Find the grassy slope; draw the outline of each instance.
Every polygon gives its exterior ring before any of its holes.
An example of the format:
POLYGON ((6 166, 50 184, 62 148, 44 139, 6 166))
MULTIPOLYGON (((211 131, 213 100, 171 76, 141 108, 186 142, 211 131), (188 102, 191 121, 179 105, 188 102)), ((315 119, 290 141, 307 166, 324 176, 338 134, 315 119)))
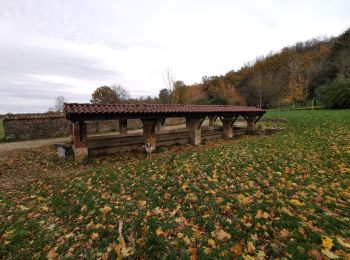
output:
POLYGON ((163 255, 188 257, 195 254, 203 258, 207 257, 231 255, 247 256, 290 257, 301 259, 322 255, 322 236, 326 236, 334 242, 330 252, 346 258, 350 251, 342 239, 350 237, 350 110, 330 111, 318 111, 282 112, 275 111, 269 112, 268 116, 289 118, 286 130, 273 136, 245 137, 233 142, 202 148, 196 148, 152 160, 117 163, 72 176, 68 180, 56 181, 48 180, 2 196, 0 190, 0 257, 36 258, 47 255, 80 256, 94 258, 102 255, 116 258, 115 244, 119 244, 117 226, 118 221, 123 221, 123 235, 128 249, 132 249, 133 257, 142 256, 149 258, 159 257, 163 255))

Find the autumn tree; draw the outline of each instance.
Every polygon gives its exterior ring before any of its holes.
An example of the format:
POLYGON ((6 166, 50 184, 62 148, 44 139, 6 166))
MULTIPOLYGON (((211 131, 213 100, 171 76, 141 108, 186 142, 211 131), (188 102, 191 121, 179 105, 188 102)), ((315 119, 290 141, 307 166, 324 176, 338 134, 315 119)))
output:
POLYGON ((166 87, 172 94, 174 103, 183 103, 220 104, 243 104, 254 105, 259 107, 280 106, 281 104, 294 106, 299 102, 305 104, 308 98, 314 98, 314 91, 320 85, 327 85, 340 75, 344 78, 350 78, 350 29, 337 38, 316 38, 308 41, 296 43, 294 46, 285 47, 281 51, 258 58, 254 61, 245 64, 242 68, 237 71, 230 71, 224 75, 217 76, 203 77, 201 83, 190 85, 186 85, 181 81, 174 81, 170 70, 167 70, 164 77, 166 83, 166 87))
POLYGON ((100 104, 110 104, 119 103, 128 99, 129 97, 127 90, 120 85, 112 85, 111 87, 109 86, 102 86, 98 88, 93 92, 92 96, 91 103, 100 104))
POLYGON ((174 102, 180 104, 184 104, 185 102, 185 94, 187 86, 185 85, 183 81, 175 81, 173 85, 173 96, 174 102))

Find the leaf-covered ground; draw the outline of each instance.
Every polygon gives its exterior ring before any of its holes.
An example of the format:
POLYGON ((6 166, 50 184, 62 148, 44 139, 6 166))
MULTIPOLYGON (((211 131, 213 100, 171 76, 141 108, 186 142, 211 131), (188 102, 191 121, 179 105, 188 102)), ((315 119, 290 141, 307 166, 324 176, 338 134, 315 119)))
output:
POLYGON ((306 259, 338 258, 343 259, 350 258, 350 110, 325 111, 269 112, 270 117, 281 117, 289 119, 284 131, 268 136, 250 136, 206 146, 188 147, 163 154, 158 154, 151 160, 144 160, 139 156, 131 160, 114 158, 103 161, 95 160, 85 167, 73 167, 71 163, 59 163, 50 157, 32 156, 25 152, 22 158, 23 162, 16 172, 16 159, 9 165, 0 160, 0 169, 9 174, 46 171, 45 178, 0 190, 0 258, 92 258, 112 259, 123 257, 151 259, 165 257, 172 259, 221 258, 235 257, 248 259, 283 258, 306 259), (47 173, 60 170, 64 172, 49 178, 47 173))

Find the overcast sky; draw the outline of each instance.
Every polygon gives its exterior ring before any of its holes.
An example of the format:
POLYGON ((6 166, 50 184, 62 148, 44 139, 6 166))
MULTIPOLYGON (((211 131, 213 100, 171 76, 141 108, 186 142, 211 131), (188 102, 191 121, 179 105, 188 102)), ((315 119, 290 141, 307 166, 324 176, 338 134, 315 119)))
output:
POLYGON ((273 51, 277 51, 285 46, 320 36, 337 36, 350 26, 350 0, 344 0, 202 0, 147 0, 142 1, 130 0, 0 0, 0 113, 15 112, 44 112, 54 105, 56 96, 62 95, 70 102, 88 102, 94 89, 102 85, 118 83, 127 88, 132 97, 155 95, 164 87, 163 74, 166 69, 170 68, 176 79, 189 84, 201 81, 202 76, 221 75, 233 69, 237 70, 245 63, 273 51))

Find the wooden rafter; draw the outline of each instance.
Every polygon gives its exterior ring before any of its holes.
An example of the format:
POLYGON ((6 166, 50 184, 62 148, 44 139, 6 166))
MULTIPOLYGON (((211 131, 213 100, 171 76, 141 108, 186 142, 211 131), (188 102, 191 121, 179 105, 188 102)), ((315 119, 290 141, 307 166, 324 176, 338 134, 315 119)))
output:
POLYGON ((234 117, 233 121, 232 119, 231 127, 233 127, 234 123, 235 123, 239 116, 235 116, 237 117, 234 117))
POLYGON ((198 129, 200 129, 206 117, 203 117, 201 120, 200 125, 199 123, 198 129))

